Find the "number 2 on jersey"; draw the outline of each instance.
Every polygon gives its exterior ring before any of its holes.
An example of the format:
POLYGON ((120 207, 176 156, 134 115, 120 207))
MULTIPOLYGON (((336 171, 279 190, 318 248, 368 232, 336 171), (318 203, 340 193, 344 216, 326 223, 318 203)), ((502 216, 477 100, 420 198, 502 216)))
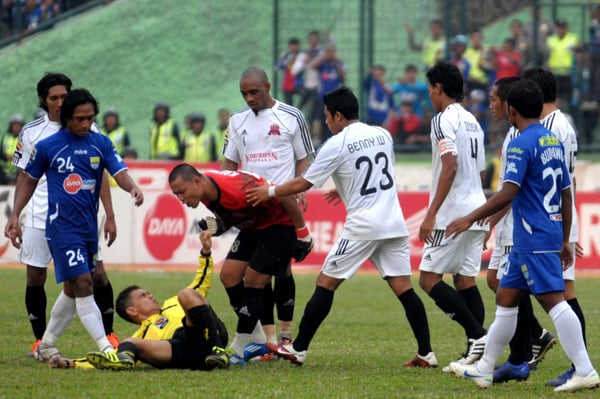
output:
POLYGON ((562 169, 555 169, 548 167, 543 170, 542 175, 544 180, 548 177, 550 177, 552 181, 552 185, 548 192, 544 195, 543 204, 545 209, 549 214, 553 214, 559 212, 560 208, 560 196, 558 200, 558 204, 552 204, 551 202, 557 191, 557 181, 559 177, 562 177, 562 169))
POLYGON ((389 160, 384 152, 380 152, 375 155, 374 161, 366 156, 362 156, 357 159, 355 165, 356 169, 359 171, 364 164, 367 169, 365 178, 361 186, 360 193, 363 196, 375 193, 378 188, 373 186, 369 187, 369 184, 374 166, 378 166, 383 159, 383 167, 381 168, 382 178, 379 182, 379 188, 382 190, 387 190, 393 187, 393 179, 388 169, 389 167, 389 160))

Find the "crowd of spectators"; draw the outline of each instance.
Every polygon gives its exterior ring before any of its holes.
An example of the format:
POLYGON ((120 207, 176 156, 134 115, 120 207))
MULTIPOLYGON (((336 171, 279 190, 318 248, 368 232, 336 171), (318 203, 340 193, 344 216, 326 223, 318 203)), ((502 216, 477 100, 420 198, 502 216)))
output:
POLYGON ((60 13, 73 9, 93 0, 0 0, 0 40, 12 37, 17 38, 38 30, 50 28, 52 25, 51 21, 60 13))

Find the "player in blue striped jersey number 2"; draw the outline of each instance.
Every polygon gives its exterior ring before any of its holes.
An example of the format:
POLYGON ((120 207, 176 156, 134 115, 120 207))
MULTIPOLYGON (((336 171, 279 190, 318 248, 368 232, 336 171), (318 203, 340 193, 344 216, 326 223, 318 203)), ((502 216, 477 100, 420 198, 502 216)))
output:
MULTIPOLYGON (((24 173, 22 188, 15 193, 14 208, 5 228, 5 235, 11 239, 13 245, 19 249, 22 241, 22 234, 19 222, 19 215, 33 194, 39 180, 45 173, 48 186, 48 214, 46 222, 46 236, 54 261, 57 283, 64 282, 64 291, 67 296, 73 297, 77 314, 82 323, 97 344, 100 351, 108 351, 114 349, 104 333, 101 314, 94 300, 91 274, 94 270, 98 247, 98 225, 97 216, 102 176, 105 168, 114 176, 118 185, 132 195, 136 206, 142 205, 144 196, 127 172, 127 167, 106 136, 89 131, 98 111, 98 103, 86 89, 70 91, 64 98, 60 114, 62 129, 53 135, 37 143, 24 173)), ((55 334, 60 335, 72 320, 61 320, 61 327, 55 334)))

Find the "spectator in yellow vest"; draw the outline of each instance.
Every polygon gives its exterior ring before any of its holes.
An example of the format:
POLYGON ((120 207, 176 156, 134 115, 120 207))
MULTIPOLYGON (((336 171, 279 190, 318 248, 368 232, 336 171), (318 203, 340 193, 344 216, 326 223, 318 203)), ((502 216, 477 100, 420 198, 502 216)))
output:
POLYGON ((468 75, 466 79, 467 92, 478 89, 487 92, 488 89, 489 77, 488 73, 491 68, 488 49, 483 45, 483 37, 481 31, 475 28, 470 35, 470 44, 467 48, 463 56, 469 63, 470 67, 468 75))
POLYGON ((151 128, 151 135, 150 159, 163 159, 178 160, 182 159, 179 130, 177 125, 169 114, 169 106, 165 103, 160 102, 155 105, 153 112, 153 120, 151 128))
POLYGON ((573 91, 573 86, 572 75, 575 62, 575 53, 580 47, 580 42, 577 34, 568 31, 568 24, 566 19, 560 18, 555 21, 555 33, 550 36, 545 40, 548 48, 548 67, 554 75, 557 88, 557 98, 561 99, 564 105, 570 110, 573 91))
POLYGON ((200 113, 189 114, 190 130, 186 131, 183 140, 183 145, 184 161, 189 162, 208 162, 217 160, 217 147, 215 137, 209 132, 204 132, 205 122, 206 122, 204 114, 200 113))
POLYGON ((7 131, 3 136, 1 140, 2 158, 2 169, 5 179, 4 184, 14 185, 16 182, 18 172, 17 168, 13 163, 13 158, 17 144, 20 131, 21 131, 25 123, 24 116, 20 114, 16 114, 10 117, 7 131))
POLYGON ((228 126, 230 115, 230 111, 226 108, 222 108, 218 110, 218 118, 219 122, 215 129, 212 132, 216 145, 216 149, 217 161, 221 161, 224 160, 223 152, 224 144, 228 131, 228 126))
POLYGON ((432 20, 429 25, 430 37, 425 39, 420 43, 416 42, 413 29, 409 23, 404 26, 408 36, 409 45, 412 51, 422 51, 422 60, 425 70, 427 70, 443 58, 444 48, 444 32, 442 20, 432 20))
POLYGON ((122 156, 126 147, 130 146, 130 138, 126 128, 120 124, 119 114, 116 109, 111 107, 106 110, 103 115, 103 125, 101 129, 101 132, 110 138, 117 152, 122 156))

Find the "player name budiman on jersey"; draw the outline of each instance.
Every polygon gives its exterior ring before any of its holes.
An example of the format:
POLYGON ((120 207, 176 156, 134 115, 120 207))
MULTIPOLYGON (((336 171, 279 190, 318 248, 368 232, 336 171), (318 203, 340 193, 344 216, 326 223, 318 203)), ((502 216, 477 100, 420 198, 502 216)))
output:
POLYGON ((379 135, 379 136, 367 138, 359 140, 352 142, 347 145, 348 151, 351 153, 365 149, 372 148, 377 146, 381 146, 385 145, 386 141, 384 135, 379 135))

